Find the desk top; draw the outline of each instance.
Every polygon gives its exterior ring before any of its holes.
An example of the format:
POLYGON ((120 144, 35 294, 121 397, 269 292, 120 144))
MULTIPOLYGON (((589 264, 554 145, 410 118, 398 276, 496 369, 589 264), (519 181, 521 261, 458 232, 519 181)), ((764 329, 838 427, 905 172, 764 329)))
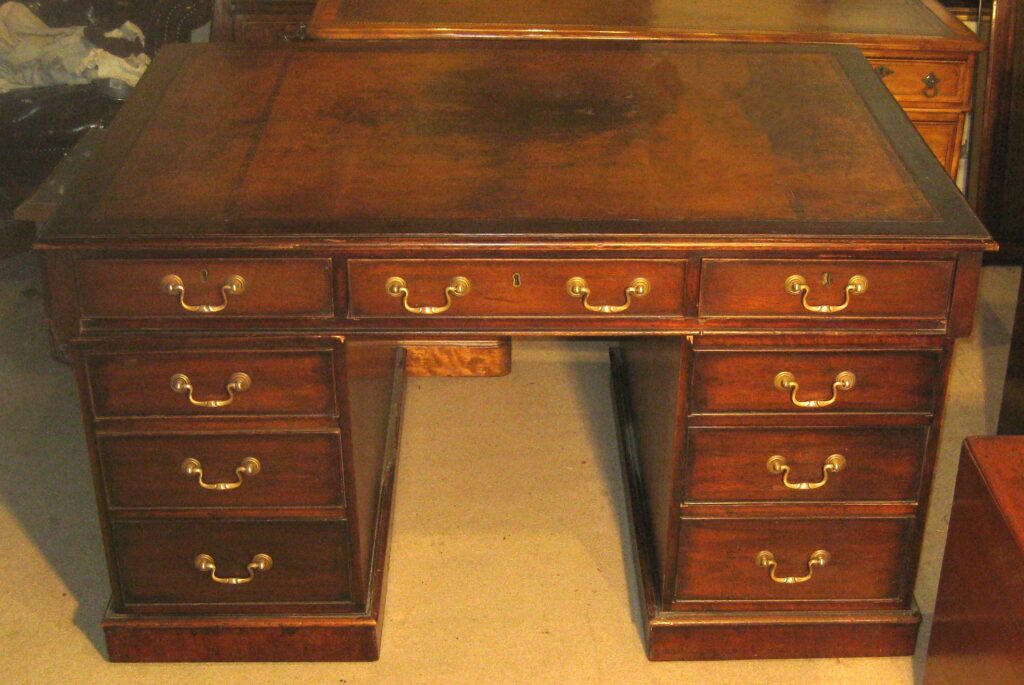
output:
POLYGON ((336 240, 409 234, 492 236, 497 240, 638 236, 678 240, 714 236, 817 236, 828 240, 873 237, 886 241, 952 239, 985 246, 989 237, 907 119, 857 50, 848 46, 761 46, 709 43, 527 43, 465 41, 454 45, 435 42, 253 50, 227 45, 165 47, 111 127, 92 163, 46 230, 41 244, 112 240, 138 236, 177 238, 313 236, 336 240))
POLYGON ((1024 550, 1024 436, 1001 436, 970 437, 965 442, 965 451, 962 457, 970 455, 976 465, 980 475, 1002 515, 1008 527, 1012 532, 1020 548, 1024 550))
POLYGON ((880 44, 920 49, 925 45, 932 48, 977 51, 982 48, 974 35, 933 0, 761 0, 507 0, 320 0, 310 26, 310 36, 333 39, 486 37, 497 38, 592 38, 634 40, 749 40, 759 42, 846 42, 866 46, 880 44))

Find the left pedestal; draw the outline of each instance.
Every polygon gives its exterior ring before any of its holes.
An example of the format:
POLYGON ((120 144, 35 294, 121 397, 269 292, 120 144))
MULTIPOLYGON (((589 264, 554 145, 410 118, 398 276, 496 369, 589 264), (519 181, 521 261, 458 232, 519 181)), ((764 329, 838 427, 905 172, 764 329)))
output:
POLYGON ((393 340, 351 340, 333 335, 164 335, 83 337, 72 343, 112 587, 111 605, 103 622, 111 661, 267 661, 376 660, 379 655, 390 517, 404 382, 404 353, 393 340))

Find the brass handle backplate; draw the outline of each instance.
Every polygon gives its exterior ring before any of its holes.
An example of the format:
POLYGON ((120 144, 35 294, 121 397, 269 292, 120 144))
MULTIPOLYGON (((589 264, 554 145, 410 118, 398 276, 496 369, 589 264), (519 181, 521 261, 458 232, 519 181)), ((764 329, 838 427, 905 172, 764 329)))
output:
POLYGON ((807 564, 807 574, 803 576, 777 576, 776 572, 778 564, 772 552, 766 550, 758 553, 755 560, 759 567, 768 569, 771 580, 780 584, 799 584, 811 580, 815 567, 825 567, 830 562, 830 554, 825 550, 816 550, 809 556, 807 564))
POLYGON ((245 476, 254 476, 260 473, 262 464, 254 457, 247 457, 242 459, 239 466, 235 468, 236 480, 232 482, 206 483, 203 479, 204 474, 201 462, 194 458, 186 458, 181 465, 181 470, 186 476, 197 477, 199 486, 204 489, 218 491, 232 490, 240 487, 245 476))
POLYGON ((188 376, 180 373, 171 376, 170 383, 171 389, 176 393, 183 394, 187 393, 189 402, 195 406, 207 408, 219 408, 229 405, 234 401, 236 394, 248 390, 252 384, 251 378, 243 372, 231 374, 225 387, 229 398, 218 400, 195 400, 193 386, 188 376))
POLYGON ((801 297, 802 306, 809 312, 818 313, 835 313, 843 311, 849 306, 852 295, 864 294, 868 287, 868 279, 861 275, 855 275, 850 278, 845 289, 845 298, 843 303, 839 305, 810 305, 808 299, 810 292, 810 287, 803 275, 791 275, 785 280, 784 287, 787 293, 801 297))
POLYGON ((273 560, 269 555, 260 553, 253 556, 247 567, 249 575, 245 577, 221 577, 216 574, 217 569, 213 557, 207 554, 199 554, 193 559, 194 568, 203 573, 209 573, 210 579, 217 583, 227 585, 240 585, 252 582, 257 571, 265 572, 271 569, 273 565, 273 560))
POLYGON ((627 310, 631 306, 633 297, 640 298, 644 297, 650 292, 651 284, 647 279, 640 277, 634 279, 624 290, 625 303, 621 305, 593 305, 588 302, 591 292, 586 280, 580 277, 572 277, 566 283, 566 290, 570 296, 581 299, 584 308, 588 311, 596 313, 619 313, 627 310))
POLYGON ((405 279, 394 275, 386 281, 385 286, 388 295, 401 298, 404 309, 410 313, 424 315, 434 315, 444 313, 452 307, 453 297, 462 297, 470 292, 471 286, 469 279, 461 276, 454 277, 444 291, 446 301, 444 305, 438 306, 410 306, 408 301, 409 292, 405 279))
POLYGON ((182 308, 190 312, 207 314, 221 312, 228 306, 228 295, 241 295, 246 291, 247 283, 241 275, 233 275, 228 277, 221 287, 222 302, 218 305, 191 305, 185 302, 185 288, 183 280, 175 274, 170 274, 163 277, 160 283, 160 287, 166 294, 177 297, 182 308))
POLYGON ((922 91, 922 93, 925 97, 932 98, 937 96, 939 92, 938 85, 941 80, 934 72, 930 72, 921 79, 925 87, 922 91))
POLYGON ((836 402, 839 391, 845 391, 854 388, 856 381, 856 375, 850 371, 842 371, 837 374, 832 385, 832 394, 830 398, 825 400, 799 400, 797 396, 799 385, 794 375, 787 371, 781 371, 774 378, 774 386, 780 390, 789 391, 792 405, 802 408, 820 408, 827 407, 836 402))
POLYGON ((846 467, 846 458, 841 454, 836 453, 827 457, 822 468, 822 479, 815 482, 806 482, 792 483, 789 479, 791 468, 787 463, 785 457, 778 455, 773 455, 767 462, 767 469, 769 473, 782 475, 782 481, 786 488, 793 490, 813 490, 823 487, 828 481, 830 473, 838 473, 846 467))

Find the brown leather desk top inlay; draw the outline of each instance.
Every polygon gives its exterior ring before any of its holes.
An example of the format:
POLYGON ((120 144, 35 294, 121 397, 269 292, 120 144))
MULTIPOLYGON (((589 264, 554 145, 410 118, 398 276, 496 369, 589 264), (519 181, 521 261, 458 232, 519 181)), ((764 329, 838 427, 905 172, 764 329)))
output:
POLYGON ((464 232, 534 234, 763 234, 820 232, 824 223, 831 235, 981 238, 985 235, 862 57, 852 48, 670 44, 622 45, 461 44, 456 47, 431 43, 399 47, 249 51, 229 47, 169 48, 114 126, 87 180, 50 227, 48 239, 123 233, 164 234, 186 220, 200 234, 279 234, 300 224, 313 233, 464 232), (539 62, 557 62, 558 69, 537 69, 539 62))
MULTIPOLYGON (((319 0, 309 24, 310 37, 342 42, 421 39, 527 40, 537 42, 715 42, 773 44, 839 43, 858 46, 952 178, 957 179, 967 116, 971 106, 976 54, 984 48, 975 35, 935 0, 727 0, 663 0, 649 1, 561 0, 554 2, 531 0, 319 0)), ((274 21, 283 28, 305 19, 301 12, 285 24, 280 17, 253 9, 265 2, 265 12, 275 12, 273 0, 254 0, 234 4, 235 24, 274 21)), ((265 32, 253 31, 248 38, 237 26, 233 31, 236 40, 265 41, 265 32)))

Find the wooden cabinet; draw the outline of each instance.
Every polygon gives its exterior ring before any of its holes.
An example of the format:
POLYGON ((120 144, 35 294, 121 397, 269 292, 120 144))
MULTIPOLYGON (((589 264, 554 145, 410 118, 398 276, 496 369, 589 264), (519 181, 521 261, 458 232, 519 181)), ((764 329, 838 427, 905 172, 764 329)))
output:
POLYGON ((954 338, 970 332, 982 255, 993 243, 859 51, 849 46, 581 43, 381 43, 333 51, 314 46, 278 49, 215 45, 165 48, 40 239, 54 338, 75 362, 114 599, 104 625, 112 660, 374 660, 379 654, 405 353, 442 340, 469 345, 492 336, 590 336, 616 339, 613 379, 649 654, 655 660, 909 654, 920 622, 913 587, 954 338))
MULTIPOLYGON (((565 0, 558 2, 531 0, 438 0, 428 3, 411 0, 319 0, 308 33, 318 39, 341 41, 395 39, 484 39, 652 41, 721 41, 747 43, 844 43, 858 46, 868 58, 876 73, 899 102, 952 178, 956 179, 967 112, 971 106, 976 56, 983 44, 936 0, 899 0, 892 2, 848 0, 838 3, 827 0, 734 0, 718 3, 678 0, 655 3, 626 3, 603 0, 565 0)), ((813 85, 809 84, 805 97, 816 97, 813 85)))

